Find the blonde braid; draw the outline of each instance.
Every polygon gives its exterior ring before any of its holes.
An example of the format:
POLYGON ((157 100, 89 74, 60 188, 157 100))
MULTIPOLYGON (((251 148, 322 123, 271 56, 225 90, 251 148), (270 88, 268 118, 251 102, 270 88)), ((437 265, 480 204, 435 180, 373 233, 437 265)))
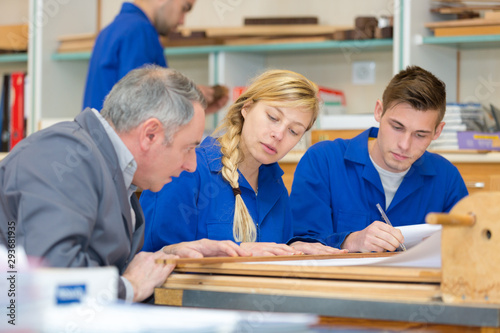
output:
MULTIPOLYGON (((243 121, 233 120, 233 123, 227 127, 227 132, 221 136, 218 140, 221 146, 221 151, 223 155, 221 161, 223 166, 221 171, 223 178, 227 180, 233 189, 239 189, 239 179, 238 166, 243 158, 242 153, 239 146, 243 121)), ((254 242, 256 239, 256 229, 255 224, 243 200, 240 192, 235 194, 235 209, 233 223, 233 236, 236 242, 254 242)))
POLYGON ((306 130, 311 128, 318 114, 319 108, 318 89, 317 85, 300 74, 286 70, 268 70, 253 79, 250 85, 230 107, 222 123, 214 132, 214 136, 220 135, 217 139, 221 148, 223 166, 221 172, 222 176, 232 187, 235 197, 235 209, 233 223, 233 235, 235 240, 241 242, 255 242, 257 233, 256 227, 242 198, 239 186, 239 178, 238 167, 245 157, 240 147, 241 135, 244 122, 242 110, 248 107, 247 112, 256 103, 262 101, 270 105, 296 109, 311 113, 311 119, 306 130))

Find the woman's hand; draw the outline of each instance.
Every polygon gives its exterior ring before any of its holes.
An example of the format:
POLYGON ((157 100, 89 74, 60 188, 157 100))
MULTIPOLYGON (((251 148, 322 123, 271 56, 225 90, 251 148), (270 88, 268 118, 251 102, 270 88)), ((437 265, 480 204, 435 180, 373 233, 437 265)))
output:
POLYGON ((340 254, 349 252, 345 249, 339 249, 324 245, 320 243, 311 243, 298 241, 291 244, 290 246, 297 250, 302 252, 303 254, 314 255, 340 254))
POLYGON ((279 244, 268 242, 241 242, 240 247, 247 251, 252 253, 253 256, 264 256, 285 255, 299 255, 304 253, 291 247, 285 244, 279 244))

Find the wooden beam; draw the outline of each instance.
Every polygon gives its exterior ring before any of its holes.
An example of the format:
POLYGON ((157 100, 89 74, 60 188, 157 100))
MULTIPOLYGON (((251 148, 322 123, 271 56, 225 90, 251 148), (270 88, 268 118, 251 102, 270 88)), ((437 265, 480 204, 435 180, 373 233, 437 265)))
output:
POLYGON ((244 257, 216 257, 194 258, 164 259, 160 259, 156 260, 156 263, 172 264, 198 264, 202 265, 222 263, 247 262, 283 261, 310 260, 340 259, 365 258, 370 258, 387 257, 399 254, 399 252, 385 252, 381 253, 349 253, 326 255, 301 255, 279 256, 266 256, 244 257))
POLYGON ((96 22, 96 34, 98 34, 101 30, 102 11, 102 2, 101 0, 97 0, 97 5, 96 22))
MULTIPOLYGON (((219 276, 199 274, 172 274, 161 288, 172 291, 199 290, 205 291, 228 292, 291 296, 330 298, 354 298, 358 299, 425 302, 439 300, 441 295, 439 284, 372 282, 306 279, 253 277, 239 276, 219 276)), ((169 303, 174 302, 169 299, 169 303)))
POLYGON ((437 283, 441 281, 441 270, 434 268, 422 268, 379 266, 305 266, 297 265, 293 266, 283 265, 255 264, 235 263, 225 263, 221 264, 207 265, 190 264, 178 265, 174 272, 223 274, 232 275, 265 276, 271 276, 291 278, 341 279, 346 280, 375 281, 414 282, 420 282, 437 283))

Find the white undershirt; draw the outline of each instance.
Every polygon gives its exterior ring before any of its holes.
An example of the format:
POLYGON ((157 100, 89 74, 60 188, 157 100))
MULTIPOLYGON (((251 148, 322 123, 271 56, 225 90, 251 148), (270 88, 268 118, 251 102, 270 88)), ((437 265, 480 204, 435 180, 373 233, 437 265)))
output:
POLYGON ((402 172, 396 173, 391 172, 384 169, 375 163, 373 159, 370 154, 370 159, 374 166, 378 172, 381 180, 385 195, 386 205, 385 209, 387 210, 394 197, 396 192, 410 168, 402 172))

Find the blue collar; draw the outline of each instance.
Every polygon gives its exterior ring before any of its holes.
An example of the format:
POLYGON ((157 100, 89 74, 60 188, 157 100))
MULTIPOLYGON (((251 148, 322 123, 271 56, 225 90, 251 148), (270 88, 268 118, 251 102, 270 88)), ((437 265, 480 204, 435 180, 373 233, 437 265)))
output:
MULTIPOLYGON (((209 136, 202 142, 199 149, 203 150, 206 155, 209 168, 211 172, 218 173, 221 171, 223 165, 221 161, 222 153, 220 149, 220 145, 216 139, 209 136)), ((265 175, 273 180, 277 180, 281 178, 284 173, 277 162, 271 164, 265 165, 261 165, 259 169, 259 186, 262 179, 261 177, 265 175)), ((240 172, 240 176, 244 178, 241 174, 240 172)))
POLYGON ((149 18, 147 16, 139 7, 132 3, 128 2, 124 2, 121 9, 120 14, 138 14, 148 21, 149 22, 150 22, 149 18))

